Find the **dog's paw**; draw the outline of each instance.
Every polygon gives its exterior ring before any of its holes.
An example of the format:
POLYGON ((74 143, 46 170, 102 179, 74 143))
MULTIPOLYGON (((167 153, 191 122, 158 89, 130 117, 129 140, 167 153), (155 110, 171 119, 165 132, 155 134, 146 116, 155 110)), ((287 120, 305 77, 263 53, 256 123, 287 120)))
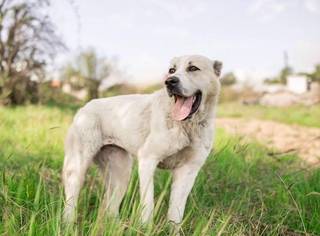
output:
POLYGON ((170 229, 170 235, 180 236, 184 235, 182 230, 181 223, 177 223, 173 221, 169 221, 170 229))

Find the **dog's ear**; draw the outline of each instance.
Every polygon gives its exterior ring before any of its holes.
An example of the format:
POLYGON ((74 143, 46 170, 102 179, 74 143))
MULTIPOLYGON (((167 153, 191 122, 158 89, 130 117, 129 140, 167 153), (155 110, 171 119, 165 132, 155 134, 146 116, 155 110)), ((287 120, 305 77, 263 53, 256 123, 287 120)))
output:
POLYGON ((221 72, 223 64, 221 61, 215 60, 213 62, 213 67, 215 74, 219 77, 221 74, 221 72))

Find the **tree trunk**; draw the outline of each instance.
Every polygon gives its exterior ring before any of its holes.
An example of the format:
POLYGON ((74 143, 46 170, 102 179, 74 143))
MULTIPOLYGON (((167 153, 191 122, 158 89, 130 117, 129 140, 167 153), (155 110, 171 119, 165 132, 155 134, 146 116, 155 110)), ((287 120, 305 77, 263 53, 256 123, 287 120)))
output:
POLYGON ((100 82, 99 80, 91 79, 87 79, 88 96, 88 98, 86 99, 91 100, 99 97, 99 90, 100 82))

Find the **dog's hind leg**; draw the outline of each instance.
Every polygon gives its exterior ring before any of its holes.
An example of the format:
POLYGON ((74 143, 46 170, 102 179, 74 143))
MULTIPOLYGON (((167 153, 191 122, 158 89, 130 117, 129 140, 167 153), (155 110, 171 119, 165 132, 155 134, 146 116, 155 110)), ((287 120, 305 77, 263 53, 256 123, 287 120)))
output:
POLYGON ((65 193, 65 199, 64 220, 67 222, 73 222, 75 215, 75 211, 80 191, 84 183, 85 175, 97 152, 100 150, 102 141, 101 132, 97 124, 93 119, 87 119, 92 117, 81 116, 81 123, 76 120, 76 123, 69 129, 65 145, 65 156, 63 170, 63 181, 65 193))
POLYGON ((132 167, 132 159, 129 153, 125 150, 119 147, 112 145, 107 145, 102 148, 95 158, 95 160, 103 172, 105 180, 105 192, 102 203, 100 207, 99 215, 103 215, 107 211, 110 215, 117 216, 119 212, 119 208, 123 198, 126 192, 130 179, 132 167))

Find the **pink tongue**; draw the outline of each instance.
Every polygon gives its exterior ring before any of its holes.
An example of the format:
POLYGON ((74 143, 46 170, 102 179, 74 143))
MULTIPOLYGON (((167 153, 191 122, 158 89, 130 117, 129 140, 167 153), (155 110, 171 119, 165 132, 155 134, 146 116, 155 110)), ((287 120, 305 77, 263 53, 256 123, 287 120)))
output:
POLYGON ((190 113, 192 108, 193 102, 193 96, 186 98, 181 97, 177 97, 177 100, 174 105, 172 111, 172 118, 175 120, 180 121, 185 119, 190 113))

